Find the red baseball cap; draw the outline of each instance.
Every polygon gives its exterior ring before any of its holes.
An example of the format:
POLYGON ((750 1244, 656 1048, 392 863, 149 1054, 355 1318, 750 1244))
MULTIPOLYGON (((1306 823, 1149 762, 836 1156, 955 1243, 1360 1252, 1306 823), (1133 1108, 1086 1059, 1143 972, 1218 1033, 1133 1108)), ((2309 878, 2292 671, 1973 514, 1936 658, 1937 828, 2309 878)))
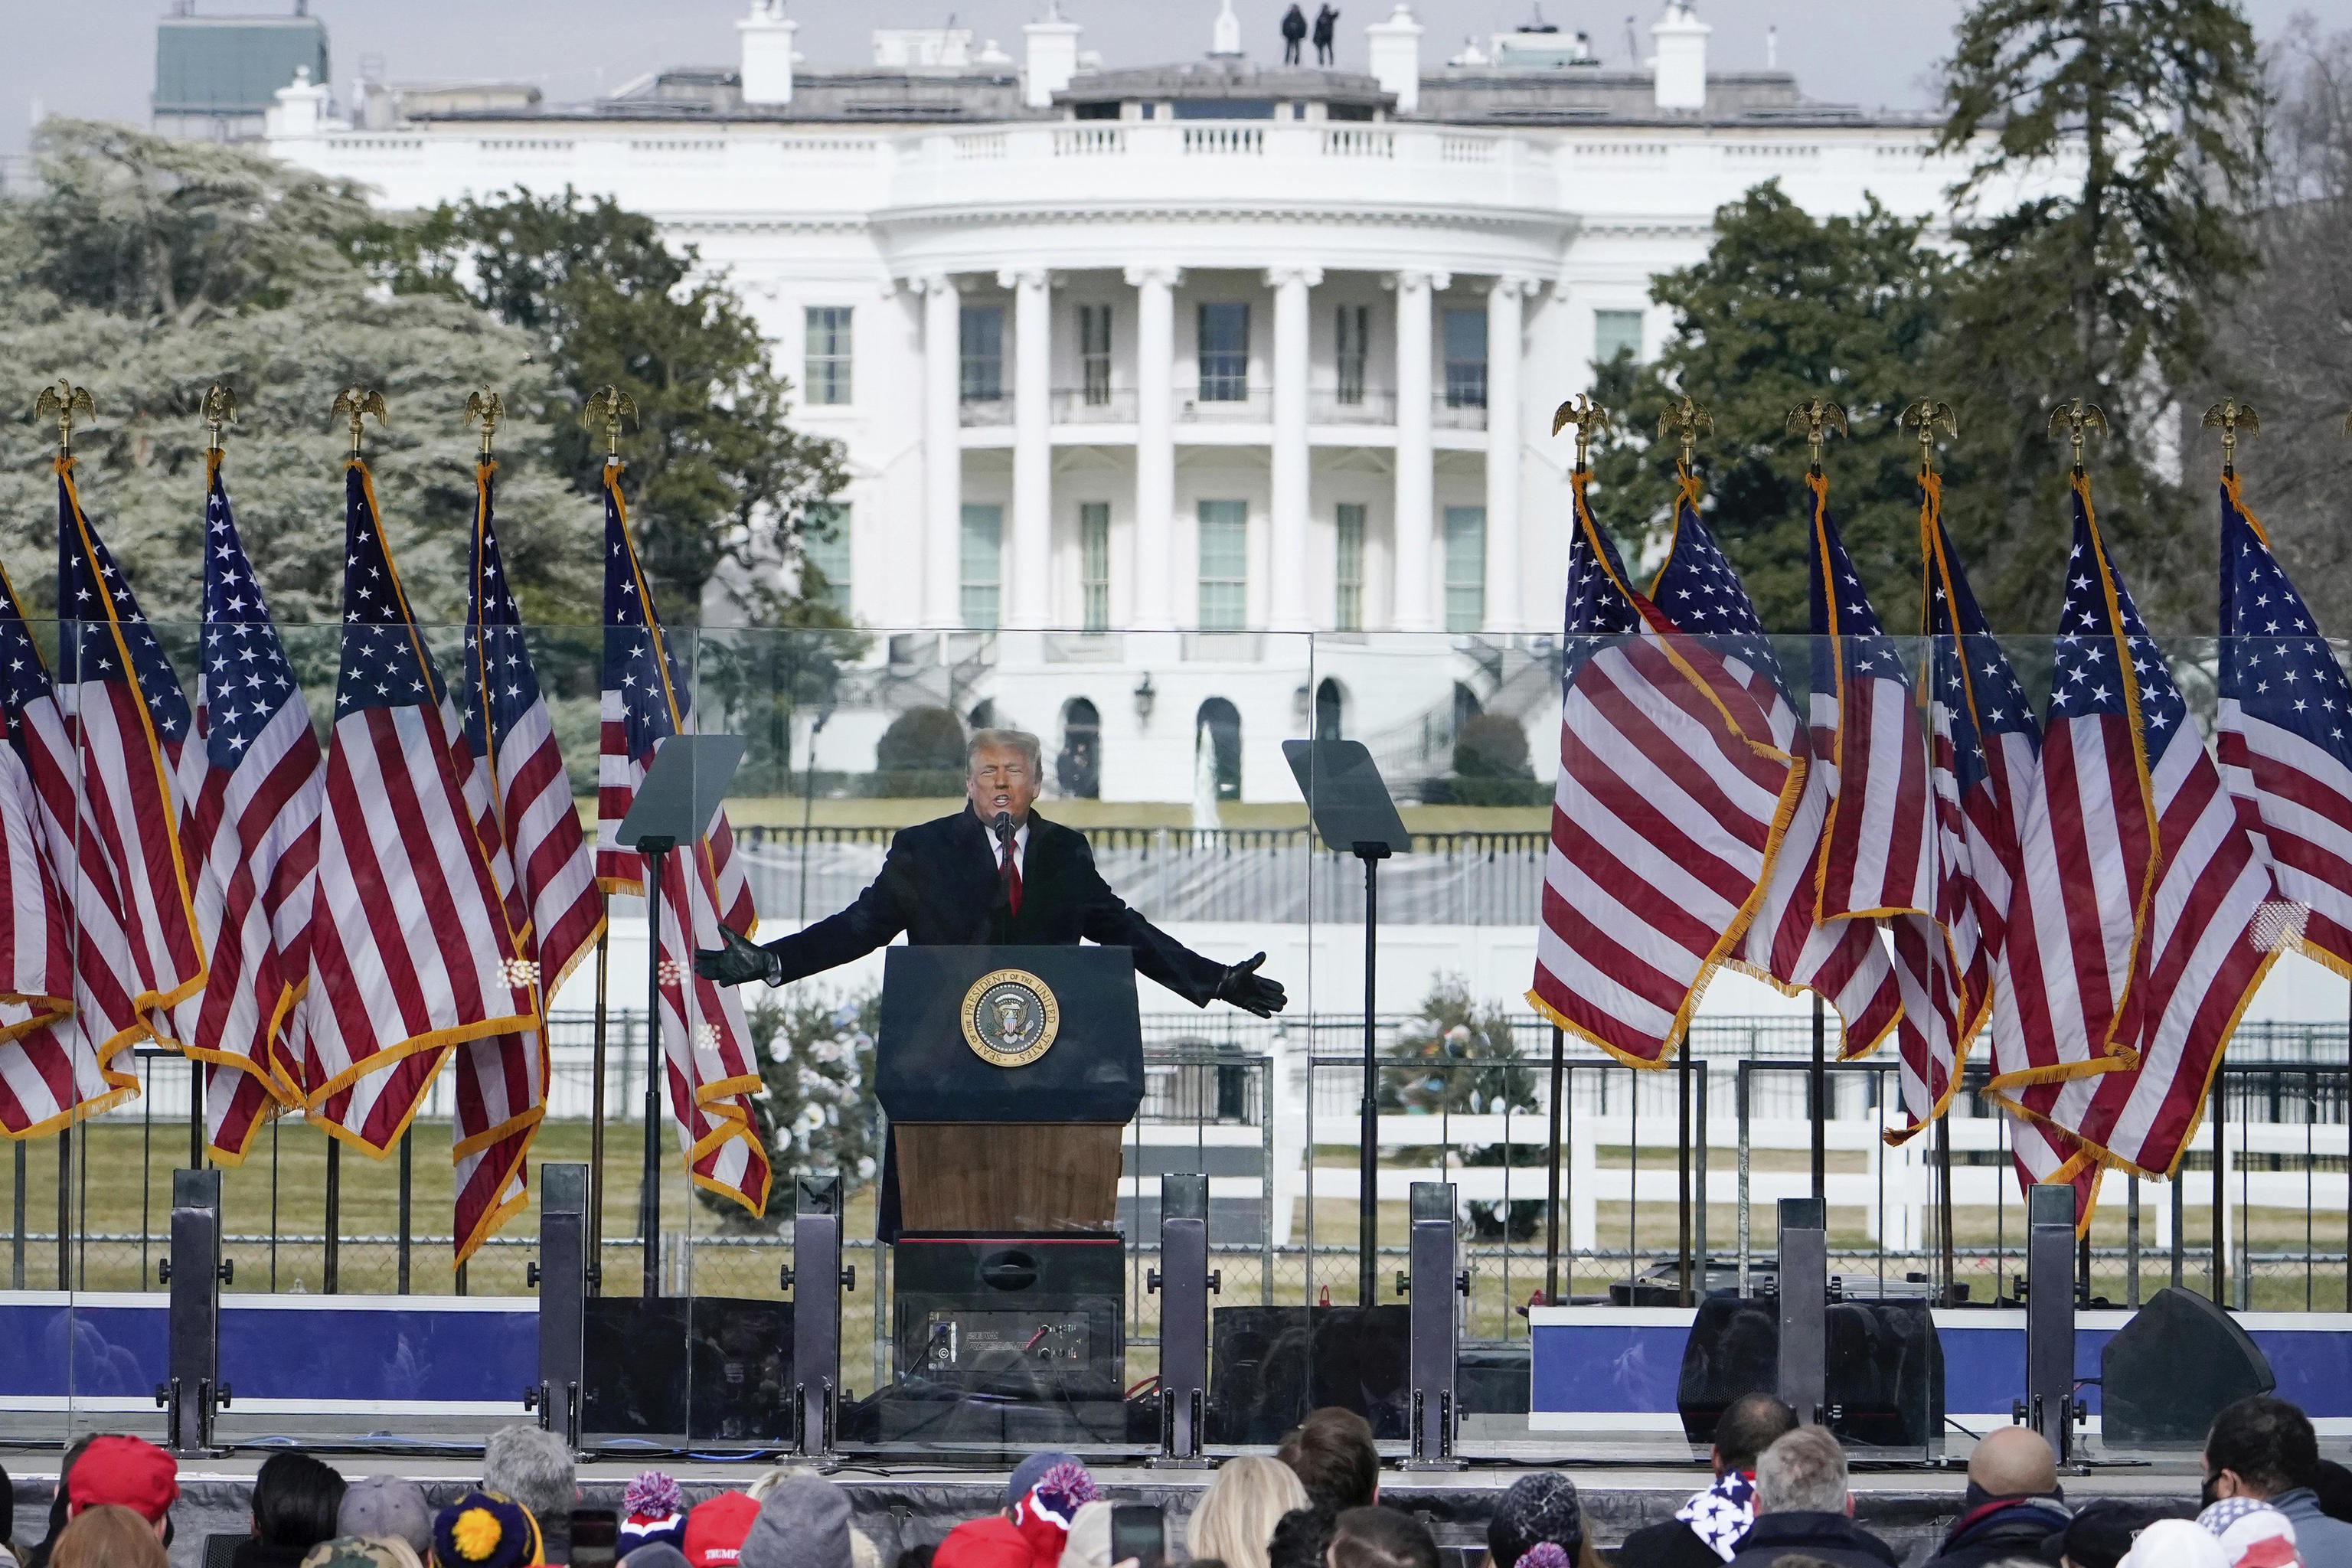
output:
POLYGON ((67 1481, 70 1514, 78 1515, 88 1508, 105 1505, 127 1506, 152 1523, 162 1521, 179 1496, 175 1461, 163 1450, 140 1438, 123 1436, 102 1436, 92 1440, 72 1465, 67 1481))
POLYGON ((691 1568, 735 1568, 744 1542, 761 1510, 761 1504, 742 1492, 726 1492, 697 1505, 688 1513, 681 1549, 691 1568))

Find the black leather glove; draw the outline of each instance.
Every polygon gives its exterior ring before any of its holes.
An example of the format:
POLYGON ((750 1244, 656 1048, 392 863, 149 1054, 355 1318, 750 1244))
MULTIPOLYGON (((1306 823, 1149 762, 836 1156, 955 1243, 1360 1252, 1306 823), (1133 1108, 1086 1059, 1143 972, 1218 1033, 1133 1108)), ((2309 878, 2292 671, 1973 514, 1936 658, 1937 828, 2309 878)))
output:
POLYGON ((782 962, 779 956, 722 924, 720 930, 724 946, 716 950, 697 950, 695 963, 696 973, 703 978, 722 984, 739 984, 760 979, 773 986, 782 983, 782 962))
POLYGON ((1256 973, 1267 955, 1262 951, 1245 962, 1228 966, 1220 977, 1213 996, 1261 1017, 1268 1017, 1285 1009, 1287 995, 1280 983, 1256 973))

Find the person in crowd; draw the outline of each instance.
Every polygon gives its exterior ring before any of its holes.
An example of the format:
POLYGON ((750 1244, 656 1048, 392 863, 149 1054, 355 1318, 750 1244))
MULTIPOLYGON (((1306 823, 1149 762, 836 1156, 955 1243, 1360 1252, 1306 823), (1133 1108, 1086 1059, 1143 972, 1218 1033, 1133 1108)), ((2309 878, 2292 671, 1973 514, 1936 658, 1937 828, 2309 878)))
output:
POLYGON ((742 1492, 727 1492, 705 1500, 688 1512, 680 1544, 690 1568, 735 1568, 748 1535, 759 1517, 761 1503, 742 1492))
POLYGON ((2056 1455, 2043 1436, 2031 1426, 2016 1426, 1991 1429, 1974 1447, 1968 1465, 1968 1484, 1960 1513, 1943 1538, 1928 1568, 1983 1568, 2007 1558, 2035 1553, 2045 1540, 2064 1529, 2073 1516, 2063 1500, 2056 1475, 2056 1455))
POLYGON ((72 1462, 63 1480, 68 1495, 68 1521, 92 1507, 125 1506, 147 1522, 158 1541, 169 1544, 169 1510, 179 1497, 174 1459, 163 1450, 137 1437, 110 1435, 93 1437, 72 1462))
POLYGON ((2317 1463, 2311 1483, 2321 1510, 2328 1518, 2352 1523, 2352 1469, 2334 1460, 2323 1459, 2317 1463))
POLYGON ((1184 1534, 1187 1550, 1192 1558, 1216 1557, 1237 1568, 1269 1568, 1268 1545, 1276 1526, 1286 1512, 1308 1508, 1307 1493, 1295 1470, 1276 1458, 1245 1455, 1228 1459, 1221 1466, 1187 1523, 1184 1534))
POLYGON ((2119 1568, 2229 1568, 2229 1562, 2218 1539, 2193 1521, 2180 1519, 2158 1519, 2139 1531, 2126 1554, 2120 1560, 2119 1568))
POLYGON ((530 1512, 550 1562, 569 1561, 570 1514, 578 1499, 575 1461, 572 1451, 559 1436, 532 1425, 517 1425, 495 1430, 485 1444, 483 1489, 509 1498, 530 1512))
POLYGON ((402 1477, 373 1476, 348 1483, 336 1514, 335 1535, 398 1541, 405 1544, 420 1562, 430 1552, 435 1512, 420 1484, 402 1477))
POLYGON ((310 1456, 291 1452, 271 1454, 260 1466, 253 1486, 250 1536, 237 1544, 233 1560, 234 1568, 298 1568, 313 1547, 338 1535, 340 1508, 346 1492, 345 1481, 336 1470, 310 1456))
POLYGON ((961 1523, 936 1547, 933 1568, 1056 1568, 1067 1542, 1069 1530, 1080 1507, 1097 1497, 1097 1488, 1082 1464, 1064 1455, 1034 1475, 1028 1460, 1014 1473, 1014 1481, 1029 1480, 1025 1490, 999 1514, 961 1523))
POLYGON ((1268 1568, 1326 1568, 1333 1519, 1309 1507, 1287 1512, 1276 1523, 1267 1545, 1268 1568))
POLYGON ((470 1490, 436 1514, 430 1568, 535 1568, 545 1562, 543 1543, 536 1520, 529 1509, 518 1500, 489 1489, 470 1490))
POLYGON ((1440 1568, 1440 1558, 1434 1539, 1426 1526, 1417 1519, 1400 1510, 1370 1505, 1346 1508, 1334 1519, 1328 1555, 1328 1568, 1440 1568))
POLYGON ((167 1555, 152 1522, 132 1508, 113 1504, 99 1504, 78 1510, 58 1538, 51 1560, 57 1568, 167 1568, 167 1555))
POLYGON ((1335 45, 1336 26, 1339 13, 1338 9, 1327 3, 1321 6, 1313 23, 1312 38, 1318 66, 1328 67, 1336 64, 1335 45))
POLYGON ((2062 1531, 2046 1539, 2039 1553, 2044 1562, 2055 1562, 2062 1568, 2115 1568, 2129 1549, 2147 1514, 2141 1507, 2117 1500, 2105 1500, 2090 1502, 2076 1511, 2062 1531))
POLYGON ((686 1517, 681 1492, 676 1479, 664 1472, 649 1469, 640 1473, 625 1489, 618 1537, 619 1553, 625 1557, 645 1545, 662 1541, 677 1548, 682 1542, 686 1517))
POLYGON ((1301 7, 1294 3, 1283 17, 1279 27, 1284 40, 1284 64, 1293 66, 1301 65, 1301 46, 1308 35, 1309 26, 1301 7))
POLYGON ((2293 1524, 2295 1545, 2308 1568, 2352 1568, 2352 1525, 2327 1516, 2315 1489, 2320 1466, 2315 1432, 2302 1410, 2273 1395, 2254 1395, 2226 1406, 2214 1417, 2205 1447, 2203 1500, 2208 1503, 2242 1498, 2268 1503, 2293 1524))
POLYGON ((1558 1472, 1543 1471, 1521 1476, 1513 1482, 1497 1503, 1488 1524, 1487 1538, 1488 1568, 1602 1568, 1587 1531, 1576 1487, 1570 1479, 1558 1472))
POLYGON ((5 1553, 0 1563, 13 1563, 21 1568, 26 1555, 16 1545, 14 1528, 15 1500, 13 1483, 5 1468, 0 1468, 0 1553, 5 1553))
POLYGON ((656 1541, 633 1549, 623 1561, 632 1564, 632 1568, 688 1568, 688 1560, 677 1545, 666 1541, 656 1541))
POLYGON ((900 1552, 893 1568, 932 1568, 938 1543, 926 1543, 907 1548, 900 1552))
POLYGON ((318 1543, 301 1561, 299 1568, 423 1568, 422 1559, 405 1541, 398 1537, 346 1533, 318 1543))
POLYGON ((1754 1518, 1755 1472, 1759 1456, 1773 1442, 1798 1426, 1794 1411, 1771 1393, 1754 1392, 1730 1402, 1718 1420, 1709 1454, 1716 1481, 1689 1499, 1673 1518, 1630 1532, 1612 1558, 1619 1568, 1717 1568, 1729 1561, 1754 1518))
POLYGON ((1064 1549, 1058 1562, 1058 1568, 1113 1568, 1110 1554, 1110 1525, 1113 1505, 1108 1499, 1097 1498, 1079 1506, 1073 1515, 1064 1549))
POLYGON ((757 1514, 742 1542, 738 1562, 741 1568, 854 1568, 848 1498, 842 1489, 820 1475, 805 1474, 788 1478, 772 1489, 759 1505, 757 1514))
POLYGON ((20 1552, 25 1568, 48 1568, 48 1560, 68 1520, 70 1510, 69 1479, 75 1464, 95 1437, 92 1434, 79 1439, 66 1449, 60 1460, 58 1481, 53 1495, 42 1540, 20 1552))
POLYGON ((2204 1509, 2196 1521, 2216 1538, 2231 1568, 2299 1568, 2305 1560, 2298 1553, 2295 1525, 2269 1502, 2244 1496, 2220 1499, 2204 1509))
POLYGON ((1804 1425, 1778 1438, 1759 1456, 1756 1475, 1756 1517, 1731 1560, 1734 1568, 1763 1568, 1786 1557, 1811 1556, 1838 1568, 1893 1568, 1899 1560, 1891 1546, 1853 1522, 1847 1461, 1835 1437, 1825 1427, 1804 1425))
POLYGON ((1347 1509, 1370 1506, 1377 1502, 1379 1488, 1379 1457, 1369 1421, 1352 1411, 1328 1406, 1314 1410, 1282 1440, 1276 1457, 1298 1476, 1312 1508, 1332 1519, 1347 1509))

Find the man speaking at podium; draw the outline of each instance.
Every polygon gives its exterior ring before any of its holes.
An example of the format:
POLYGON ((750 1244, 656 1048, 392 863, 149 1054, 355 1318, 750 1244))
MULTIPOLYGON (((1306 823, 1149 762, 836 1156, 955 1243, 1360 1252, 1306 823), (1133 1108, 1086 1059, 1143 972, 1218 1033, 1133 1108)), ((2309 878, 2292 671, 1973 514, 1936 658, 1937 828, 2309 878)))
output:
MULTIPOLYGON (((1014 730, 985 729, 974 732, 968 745, 967 809, 895 834, 881 872, 848 908, 764 947, 721 925, 724 948, 697 952, 697 973, 718 984, 740 984, 760 978, 775 986, 851 962, 906 933, 911 943, 953 945, 1076 944, 1083 939, 1131 949, 1135 969, 1199 1006, 1219 999, 1265 1018, 1285 1008, 1287 996, 1279 983, 1257 973, 1265 953, 1223 966, 1186 948, 1125 904, 1100 878, 1083 834, 1044 819, 1032 810, 1043 777, 1037 737, 1014 730)), ((887 1242, 899 1235, 895 1128, 886 1147, 877 1234, 887 1242)))
POLYGON ((1098 874, 1084 835, 1038 816, 1032 808, 1043 777, 1037 737, 1016 730, 975 731, 968 745, 967 809, 898 832, 878 876, 848 908, 764 947, 723 926, 724 948, 697 952, 697 973, 720 984, 761 980, 776 986, 846 963, 890 942, 903 931, 912 944, 1076 944, 1083 939, 1131 949, 1136 970, 1199 1006, 1220 999, 1265 1018, 1287 1004, 1283 986, 1257 972, 1265 954, 1224 966, 1189 950, 1122 902, 1098 874))

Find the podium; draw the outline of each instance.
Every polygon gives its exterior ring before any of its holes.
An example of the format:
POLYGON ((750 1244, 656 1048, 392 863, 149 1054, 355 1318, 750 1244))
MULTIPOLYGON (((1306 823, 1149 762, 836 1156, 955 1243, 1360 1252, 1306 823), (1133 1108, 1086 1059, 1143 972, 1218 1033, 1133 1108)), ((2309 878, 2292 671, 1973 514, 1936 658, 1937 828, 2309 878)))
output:
POLYGON ((1120 946, 899 946, 887 950, 877 1057, 877 1094, 890 1121, 901 1219, 893 1260, 894 1385, 877 1404, 879 1439, 1008 1443, 1124 1440, 1124 1238, 1115 1226, 1123 1132, 1142 1101, 1144 1077, 1132 954, 1120 946))

